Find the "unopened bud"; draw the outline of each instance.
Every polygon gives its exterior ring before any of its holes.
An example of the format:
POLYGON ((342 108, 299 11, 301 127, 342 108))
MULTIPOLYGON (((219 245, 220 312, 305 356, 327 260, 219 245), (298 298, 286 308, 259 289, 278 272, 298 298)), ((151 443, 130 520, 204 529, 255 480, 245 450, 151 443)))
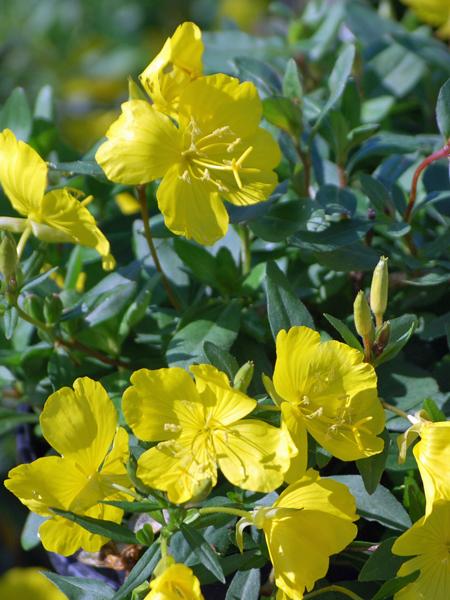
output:
POLYGON ((63 305, 60 296, 57 294, 53 294, 45 298, 44 303, 43 311, 46 322, 51 325, 58 322, 62 313, 63 305))
POLYGON ((388 296, 388 258, 384 257, 381 257, 373 273, 370 295, 370 307, 376 318, 377 327, 382 324, 383 316, 387 306, 388 296))
POLYGON ((376 356, 380 356, 386 347, 389 341, 391 328, 390 321, 387 321, 382 324, 381 328, 377 331, 377 333, 374 345, 374 352, 376 356))
POLYGON ((254 372, 254 364, 252 361, 248 361, 243 365, 242 365, 235 375, 233 385, 234 389, 236 389, 244 393, 246 393, 249 386, 252 380, 254 372))
POLYGON ((369 304, 363 291, 361 289, 358 293, 355 299, 353 307, 355 327, 357 332, 362 338, 367 337, 372 337, 374 329, 369 304))
POLYGON ((12 277, 15 277, 18 259, 16 245, 12 236, 5 234, 0 244, 0 272, 4 277, 5 281, 8 283, 12 277))
POLYGON ((42 298, 34 294, 29 294, 24 298, 23 305, 23 309, 34 319, 40 322, 44 322, 43 303, 42 298))

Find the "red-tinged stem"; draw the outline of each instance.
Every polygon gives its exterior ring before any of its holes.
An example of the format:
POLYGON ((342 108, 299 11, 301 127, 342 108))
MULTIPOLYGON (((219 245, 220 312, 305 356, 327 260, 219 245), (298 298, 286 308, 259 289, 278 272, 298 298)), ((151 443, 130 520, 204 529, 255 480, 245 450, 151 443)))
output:
POLYGON ((408 224, 411 220, 411 215, 415 204, 417 192, 417 186, 420 175, 430 164, 437 160, 450 156, 450 139, 445 146, 439 150, 433 153, 424 159, 417 168, 414 174, 412 182, 409 202, 405 212, 404 218, 408 224))

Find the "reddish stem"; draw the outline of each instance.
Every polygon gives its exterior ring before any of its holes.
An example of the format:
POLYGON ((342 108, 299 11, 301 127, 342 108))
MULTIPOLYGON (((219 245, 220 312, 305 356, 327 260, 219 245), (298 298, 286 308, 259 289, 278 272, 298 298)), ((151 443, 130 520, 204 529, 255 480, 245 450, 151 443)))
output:
POLYGON ((439 150, 433 153, 424 159, 417 168, 414 174, 412 182, 409 202, 405 212, 404 218, 408 224, 411 220, 411 214, 416 200, 418 179, 423 171, 433 162, 442 158, 449 157, 450 155, 450 139, 445 146, 439 150))

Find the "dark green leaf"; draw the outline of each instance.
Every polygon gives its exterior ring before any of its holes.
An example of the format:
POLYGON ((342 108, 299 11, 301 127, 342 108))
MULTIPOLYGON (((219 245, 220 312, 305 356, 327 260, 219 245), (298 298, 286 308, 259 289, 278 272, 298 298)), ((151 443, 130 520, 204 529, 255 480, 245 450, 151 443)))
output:
POLYGON ((160 550, 158 542, 154 542, 144 553, 136 564, 119 590, 112 596, 112 600, 126 600, 135 588, 150 578, 160 558, 160 550))
POLYGON ((275 262, 268 262, 266 268, 266 292, 268 317, 274 340, 281 329, 287 330, 296 325, 303 325, 314 328, 314 322, 309 312, 292 288, 287 278, 275 262))
POLYGON ((36 514, 32 512, 29 512, 24 525, 22 531, 20 539, 22 548, 27 551, 32 549, 39 545, 41 542, 38 532, 40 525, 46 521, 49 517, 44 517, 36 514))
POLYGON ((289 98, 278 96, 272 96, 263 100, 263 117, 270 123, 298 138, 302 128, 300 108, 292 102, 289 98))
POLYGON ((277 73, 270 65, 260 60, 253 58, 240 56, 242 57, 233 59, 238 71, 239 78, 245 80, 251 81, 257 88, 263 97, 268 96, 277 95, 281 93, 281 82, 277 73))
POLYGON ((297 64, 293 58, 290 58, 287 63, 285 72, 283 77, 282 86, 282 91, 284 96, 298 102, 302 100, 303 96, 303 88, 300 77, 298 69, 297 64))
POLYGON ((217 579, 223 583, 225 583, 225 577, 219 559, 217 555, 208 543, 198 531, 182 522, 180 526, 181 531, 191 549, 198 559, 200 563, 212 573, 217 579))
POLYGON ((436 116, 438 127, 441 133, 447 142, 450 137, 450 80, 449 78, 440 90, 438 97, 436 108, 436 116))
POLYGON ((360 474, 362 477, 366 491, 370 494, 373 494, 377 488, 385 468, 389 453, 390 439, 389 434, 386 429, 380 435, 384 441, 384 446, 383 451, 370 457, 362 459, 356 461, 356 465, 360 474))
POLYGON ((76 523, 92 533, 106 537, 114 541, 129 544, 136 544, 137 542, 135 534, 129 529, 112 521, 92 518, 92 517, 77 515, 71 512, 57 509, 52 509, 56 514, 76 523))
POLYGON ((416 571, 404 577, 396 577, 395 579, 385 582, 379 590, 373 597, 372 600, 389 600, 394 597, 394 595, 409 584, 417 579, 420 573, 419 571, 416 571))
POLYGON ((49 163, 50 169, 60 171, 64 173, 68 176, 81 175, 90 176, 102 181, 108 181, 101 167, 93 160, 79 160, 72 162, 65 162, 49 163))
POLYGON ((271 242, 279 242, 285 240, 296 232, 305 225, 311 214, 311 208, 309 199, 296 199, 272 204, 266 214, 250 222, 249 227, 259 238, 271 242))
POLYGON ((0 131, 7 128, 13 131, 13 132, 18 139, 27 141, 30 135, 32 128, 32 114, 23 88, 15 88, 3 106, 0 112, 0 131))
POLYGON ((20 413, 12 409, 0 407, 0 436, 14 429, 19 425, 26 423, 35 423, 39 421, 37 415, 28 413, 20 413))
POLYGON ((233 355, 211 342, 206 341, 203 346, 203 353, 207 360, 214 366, 227 374, 230 381, 232 381, 239 368, 238 362, 233 355))
POLYGON ((367 221, 352 219, 347 219, 342 221, 330 223, 328 227, 320 231, 301 231, 294 235, 291 239, 292 244, 301 248, 315 252, 332 252, 341 247, 350 245, 360 240, 371 227, 371 223, 367 221))
POLYGON ((426 398, 423 403, 423 408, 431 418, 433 422, 446 421, 446 417, 444 413, 440 410, 436 403, 430 398, 426 398))
POLYGON ((362 352, 363 352, 363 347, 356 336, 352 332, 343 321, 332 316, 324 312, 324 316, 330 323, 338 332, 346 343, 350 346, 362 352))
POLYGON ((145 546, 149 546, 153 543, 154 539, 154 532, 152 527, 148 522, 143 527, 136 532, 136 538, 139 544, 141 544, 145 546))
POLYGON ((41 572, 64 593, 69 600, 111 600, 114 596, 114 590, 105 583, 94 579, 90 579, 83 577, 68 577, 45 571, 41 572))
POLYGON ((228 588, 225 598, 225 600, 258 600, 260 596, 260 573, 259 569, 251 569, 247 571, 237 571, 234 576, 228 588))
POLYGON ((405 562, 406 558, 392 554, 392 547, 397 538, 391 537, 382 542, 376 551, 371 555, 362 568, 358 577, 358 581, 386 581, 395 577, 400 566, 405 562))
POLYGON ((149 512, 161 509, 161 505, 157 503, 149 501, 102 501, 102 503, 120 508, 128 513, 138 513, 149 512))
POLYGON ((413 334, 417 324, 417 319, 415 315, 405 314, 400 317, 392 319, 390 322, 390 335, 388 344, 381 355, 374 360, 373 365, 378 366, 394 358, 407 343, 413 334))

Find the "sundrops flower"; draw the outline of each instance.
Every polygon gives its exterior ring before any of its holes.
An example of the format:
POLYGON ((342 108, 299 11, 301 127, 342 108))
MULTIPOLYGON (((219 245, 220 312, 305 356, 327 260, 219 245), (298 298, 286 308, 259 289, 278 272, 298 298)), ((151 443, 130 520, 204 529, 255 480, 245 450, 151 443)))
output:
POLYGON ((302 475, 306 468, 307 432, 311 434, 320 445, 339 459, 347 461, 368 457, 381 451, 383 447, 383 440, 375 436, 383 430, 385 421, 384 412, 378 399, 376 374, 372 366, 363 362, 363 354, 338 341, 320 342, 320 336, 316 331, 302 326, 280 331, 276 340, 277 357, 273 379, 276 401, 280 403, 283 420, 300 452, 294 459, 286 480, 292 482, 302 475))
POLYGON ((433 26, 439 28, 437 34, 446 39, 450 38, 450 5, 448 0, 402 0, 403 3, 411 7, 420 19, 433 26))
POLYGON ((185 22, 178 27, 172 37, 167 39, 161 51, 140 75, 140 80, 144 88, 152 100, 156 109, 167 114, 176 116, 179 106, 180 94, 189 82, 202 75, 202 56, 204 48, 201 38, 201 32, 197 25, 191 22, 185 22))
POLYGON ((277 598, 302 599, 305 589, 310 592, 317 580, 325 576, 329 566, 329 557, 341 551, 356 537, 357 529, 353 522, 357 519, 354 498, 344 484, 328 479, 321 479, 318 473, 310 469, 298 482, 287 487, 271 507, 257 509, 254 515, 253 524, 264 531, 271 561, 274 568, 275 582, 280 591, 277 598))
POLYGON ((269 133, 258 126, 262 115, 262 106, 254 84, 247 82, 241 83, 234 78, 221 74, 200 78, 187 85, 180 96, 180 111, 177 118, 178 126, 167 116, 162 114, 144 100, 130 100, 122 105, 122 114, 106 133, 108 140, 99 147, 95 158, 110 180, 129 185, 138 185, 162 178, 157 194, 157 201, 168 228, 176 234, 191 238, 204 245, 212 244, 225 235, 230 221, 222 199, 237 205, 248 205, 266 200, 278 182, 274 170, 281 157, 278 145, 269 133))
POLYGON ((41 573, 42 569, 36 567, 20 568, 16 567, 9 570, 0 577, 0 598, 7 600, 26 598, 33 598, 33 600, 67 600, 67 596, 64 594, 41 573))
MULTIPOLYGON (((204 600, 200 587, 199 581, 191 569, 183 564, 175 563, 172 558, 172 563, 160 573, 158 573, 158 565, 154 571, 158 574, 150 583, 150 587, 151 591, 145 596, 144 600, 172 600, 176 599, 183 600, 204 600)), ((168 562, 166 558, 164 562, 168 562)))
POLYGON ((111 255, 109 242, 97 226, 94 218, 85 206, 93 197, 89 197, 81 202, 74 195, 74 191, 67 188, 51 190, 45 194, 47 182, 47 165, 31 147, 22 141, 18 141, 10 130, 7 129, 0 133, 0 183, 13 208, 26 218, 0 217, 0 229, 23 234, 18 246, 18 254, 23 249, 23 245, 31 233, 43 241, 61 243, 67 242, 94 248, 101 255, 104 268, 108 270, 114 268, 115 262, 111 255))
POLYGON ((128 458, 128 436, 126 430, 118 426, 118 417, 114 406, 101 384, 87 377, 76 379, 72 388, 65 387, 51 395, 47 400, 40 417, 40 423, 44 437, 61 456, 46 456, 31 463, 17 466, 9 472, 5 485, 24 505, 37 514, 49 517, 39 528, 39 535, 44 546, 47 550, 68 556, 81 548, 89 552, 97 552, 107 540, 104 536, 91 533, 75 523, 55 514, 51 509, 57 509, 120 523, 123 513, 122 509, 99 503, 104 500, 122 500, 131 499, 126 489, 130 486, 125 465, 128 458))
POLYGON ((125 418, 136 436, 141 440, 159 442, 156 446, 144 452, 138 459, 137 475, 146 485, 167 492, 170 500, 176 503, 186 502, 216 484, 218 466, 231 483, 244 489, 265 492, 273 491, 282 483, 284 471, 288 468, 291 455, 296 452, 287 434, 279 429, 259 420, 243 419, 256 407, 256 401, 231 387, 225 374, 209 365, 199 365, 189 368, 195 377, 195 383, 185 370, 178 368, 153 370, 141 369, 131 376, 132 386, 125 391, 122 403, 125 418))
POLYGON ((447 600, 450 596, 450 503, 448 499, 435 502, 430 513, 420 519, 396 540, 392 548, 392 552, 397 555, 414 557, 402 564, 397 574, 399 576, 405 576, 419 570, 420 574, 416 580, 405 587, 394 596, 395 600, 447 600))

